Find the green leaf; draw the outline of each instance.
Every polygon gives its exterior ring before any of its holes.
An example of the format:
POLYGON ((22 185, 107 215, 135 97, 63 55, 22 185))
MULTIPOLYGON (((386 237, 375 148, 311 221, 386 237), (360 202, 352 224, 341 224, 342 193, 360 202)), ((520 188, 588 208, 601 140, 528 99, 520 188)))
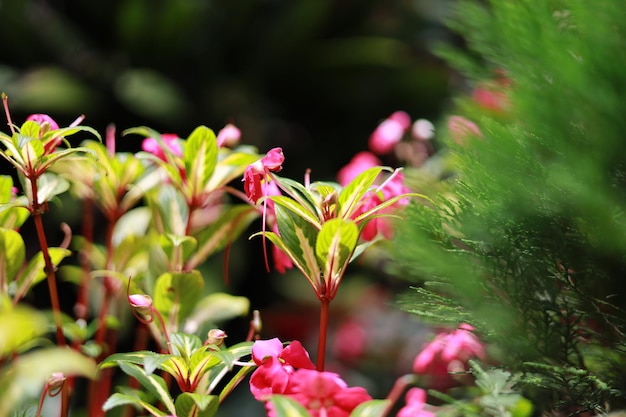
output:
MULTIPOLYGON (((40 251, 30 260, 24 270, 19 276, 17 280, 17 290, 14 297, 17 299, 21 299, 28 291, 31 287, 46 278, 45 263, 42 252, 40 251)), ((63 248, 50 248, 48 249, 51 261, 54 266, 58 266, 62 260, 71 254, 70 250, 63 248)))
POLYGON ((391 404, 391 400, 371 400, 360 404, 351 412, 350 417, 378 417, 383 416, 391 404))
POLYGON ((126 362, 133 363, 139 365, 143 364, 146 360, 146 358, 157 358, 163 356, 168 357, 172 355, 166 355, 144 350, 145 351, 139 351, 124 353, 118 353, 110 355, 106 358, 99 364, 100 368, 106 368, 116 366, 121 362, 126 362))
POLYGON ((75 376, 93 379, 96 375, 97 369, 95 361, 72 349, 59 347, 54 347, 36 350, 19 356, 19 360, 15 361, 9 366, 4 368, 0 376, 0 416, 5 416, 24 398, 40 396, 42 388, 47 381, 54 372, 62 372, 66 377, 75 376))
POLYGON ((173 400, 168 391, 166 383, 160 376, 152 374, 148 376, 143 369, 136 365, 123 361, 119 361, 118 363, 123 372, 134 378, 163 404, 173 416, 175 413, 175 408, 173 400))
POLYGON ((351 258, 353 252, 356 247, 359 236, 358 228, 353 221, 336 218, 325 222, 318 236, 316 246, 316 253, 320 264, 323 265, 323 276, 327 283, 341 279, 345 269, 351 258))
POLYGON ((272 395, 269 401, 273 404, 275 412, 275 417, 312 417, 303 406, 292 398, 282 395, 272 395))
POLYGON ((232 357, 228 352, 222 351, 209 351, 208 346, 196 350, 192 355, 189 361, 189 368, 190 370, 188 379, 192 388, 195 389, 200 382, 203 376, 211 369, 222 364, 226 364, 229 369, 232 362, 232 357))
POLYGON ((153 416, 158 417, 164 417, 168 415, 154 406, 141 399, 137 396, 126 394, 118 393, 114 393, 105 402, 102 407, 104 411, 108 411, 116 407, 128 405, 138 406, 143 408, 147 411, 153 416))
POLYGON ((173 354, 182 357, 184 360, 189 361, 194 352, 199 349, 203 348, 203 344, 199 337, 195 335, 179 332, 175 332, 170 335, 170 343, 172 350, 173 354))
POLYGON ((122 216, 118 220, 115 224, 115 227, 113 231, 112 242, 116 247, 129 236, 146 236, 151 219, 149 207, 138 207, 127 212, 122 216))
POLYGON ((218 148, 215 134, 212 130, 204 126, 198 126, 191 134, 187 140, 184 150, 184 160, 187 177, 187 182, 190 186, 191 196, 197 196, 202 193, 210 179, 217 163, 217 156, 218 148))
POLYGON ((314 217, 321 218, 321 214, 317 196, 308 189, 298 182, 287 178, 278 176, 274 174, 273 177, 281 189, 285 193, 308 211, 314 214, 314 217))
POLYGON ((275 210, 280 236, 272 236, 272 234, 266 232, 266 236, 275 244, 279 241, 278 245, 280 249, 287 254, 308 279, 312 285, 316 286, 321 273, 315 253, 315 248, 318 232, 314 226, 301 217, 296 215, 279 205, 275 205, 275 210))
MULTIPOLYGON (((21 227, 31 214, 28 209, 24 207, 11 204, 0 204, 0 226, 9 229, 17 229, 21 227)), ((16 200, 15 204, 19 204, 16 200)))
POLYGON ((170 233, 166 233, 160 237, 160 244, 174 269, 181 269, 186 259, 193 253, 197 246, 197 241, 194 237, 183 235, 175 235, 170 233))
POLYGON ((37 196, 40 203, 48 202, 54 197, 63 193, 69 189, 69 181, 57 175, 46 172, 39 176, 37 183, 37 196))
MULTIPOLYGON (((0 284, 4 286, 13 281, 21 268, 25 259, 25 244, 20 234, 14 230, 8 229, 0 228, 0 284)), ((6 287, 4 288, 0 287, 0 291, 5 291, 6 287)))
POLYGON ((0 204, 4 204, 11 201, 13 197, 12 189, 13 185, 13 180, 11 176, 5 175, 0 175, 0 204))
POLYGON ((197 303, 193 313, 189 316, 185 325, 186 331, 193 332, 206 322, 215 323, 246 315, 249 313, 250 302, 248 298, 240 296, 234 296, 227 293, 216 292, 204 297, 197 303))
POLYGON ((238 238, 254 219, 258 218, 258 211, 253 207, 247 204, 240 204, 223 209, 217 219, 212 220, 210 224, 199 232, 195 232, 194 235, 198 241, 198 247, 194 254, 191 255, 185 266, 186 269, 192 269, 196 267, 206 260, 209 256, 221 250, 238 238))
POLYGON ((31 120, 26 120, 20 128, 19 133, 23 137, 32 139, 33 140, 39 140, 41 127, 39 123, 31 120))
POLYGON ((188 272, 168 272, 161 275, 157 280, 155 285, 154 302, 154 306, 160 313, 176 323, 180 323, 183 320, 192 312, 201 296, 203 291, 204 281, 199 271, 195 270, 188 272))
POLYGON ((321 229, 321 224, 320 220, 317 216, 317 213, 300 204, 291 198, 286 196, 272 196, 268 197, 275 203, 289 210, 317 228, 318 230, 321 229))
POLYGON ((189 211, 188 207, 183 195, 170 184, 163 184, 153 192, 147 195, 148 199, 148 203, 152 209, 152 217, 157 229, 161 233, 170 233, 181 236, 186 235, 186 228, 189 211))
POLYGON ((219 149, 218 162, 214 171, 204 189, 205 192, 211 192, 221 187, 242 176, 247 166, 259 159, 260 157, 257 153, 236 151, 232 151, 226 148, 219 149))
POLYGON ((343 218, 349 218, 358 206, 360 201, 369 190, 378 176, 383 171, 384 167, 372 167, 362 172, 348 184, 344 188, 338 196, 338 217, 343 218))
POLYGON ((206 395, 195 393, 189 393, 185 392, 178 396, 176 400, 176 417, 211 417, 215 415, 218 409, 219 403, 218 397, 214 395, 206 395))
POLYGON ((10 301, 3 296, 0 300, 0 306, 2 309, 0 312, 0 357, 4 358, 16 352, 22 351, 24 346, 28 346, 32 341, 46 332, 48 323, 44 315, 33 309, 21 306, 12 307, 10 301))

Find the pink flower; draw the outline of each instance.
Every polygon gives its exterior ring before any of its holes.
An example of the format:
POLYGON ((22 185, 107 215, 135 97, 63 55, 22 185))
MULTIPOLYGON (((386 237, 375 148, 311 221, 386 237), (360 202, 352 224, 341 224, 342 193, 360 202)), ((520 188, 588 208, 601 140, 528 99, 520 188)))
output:
POLYGON ((25 119, 28 121, 33 121, 37 123, 41 126, 43 127, 46 122, 49 126, 49 130, 55 130, 59 129, 59 127, 57 123, 50 116, 46 114, 31 114, 25 119))
MULTIPOLYGON (((181 144, 179 138, 176 134, 169 133, 165 133, 160 135, 161 139, 163 143, 175 156, 182 157, 183 153, 181 144)), ((154 138, 145 138, 142 143, 142 149, 145 151, 153 154, 163 161, 167 161, 164 150, 161 147, 158 141, 154 138)))
POLYGON ((241 136, 241 131, 233 124, 229 123, 222 128, 218 133, 217 138, 217 143, 219 148, 224 146, 228 147, 232 147, 238 144, 240 140, 241 136))
POLYGON ((347 165, 341 168, 338 174, 338 181, 343 187, 349 183, 362 172, 369 168, 381 165, 381 162, 377 156, 370 152, 363 151, 356 154, 347 165))
POLYGON ((282 168, 282 164, 284 161, 284 156, 281 148, 273 148, 262 158, 247 167, 244 173, 244 190, 249 200, 256 204, 259 198, 263 197, 263 188, 261 184, 262 180, 265 180, 268 173, 271 172, 279 172, 282 168))
POLYGON ((314 366, 309 357, 308 353, 303 347, 299 341, 294 341, 284 348, 282 342, 278 338, 256 341, 252 348, 252 357, 258 367, 253 373, 250 378, 250 389, 256 400, 265 401, 273 394, 280 394, 284 393, 288 386, 290 377, 294 372, 295 368, 314 369, 314 366))
POLYGON ((407 391, 405 398, 406 404, 398 413, 396 417, 436 417, 435 413, 430 412, 424 410, 424 407, 426 399, 426 393, 423 389, 417 388, 412 388, 407 391))
MULTIPOLYGON (((32 114, 27 117, 26 121, 34 121, 40 125, 40 138, 46 133, 50 131, 59 129, 58 125, 49 115, 45 114, 32 114)), ((44 154, 48 155, 54 152, 56 148, 63 140, 63 136, 54 136, 43 143, 44 147, 44 154)))
POLYGON ((296 400, 305 407, 312 417, 348 417, 354 408, 364 402, 372 399, 365 389, 361 387, 348 387, 346 383, 335 373, 306 369, 299 369, 292 374, 290 381, 290 385, 286 395, 296 400))
POLYGON ((367 343, 370 338, 364 324, 354 319, 351 319, 341 324, 337 330, 333 346, 333 352, 336 357, 343 362, 350 363, 358 362, 365 354, 367 347, 367 343))
MULTIPOLYGON (((397 172, 380 186, 378 191, 382 194, 383 198, 377 193, 372 192, 366 195, 352 217, 355 218, 382 203, 382 202, 406 193, 410 192, 410 189, 404 185, 404 177, 401 172, 397 172)), ((388 239, 393 236, 393 230, 389 218, 383 217, 375 217, 368 221, 367 225, 363 229, 361 233, 361 239, 369 242, 381 234, 388 239)), ((381 210, 379 214, 391 214, 399 208, 408 204, 408 199, 402 199, 389 206, 381 210)))
POLYGON ((467 140, 469 138, 473 136, 476 137, 482 137, 482 133, 476 124, 465 118, 461 116, 451 116, 448 120, 448 129, 450 133, 451 139, 458 144, 464 144, 467 140))
POLYGON ((443 390, 455 385, 451 372, 462 372, 467 370, 467 366, 468 360, 474 358, 485 359, 485 350, 483 344, 473 332, 473 327, 467 324, 461 324, 459 328, 451 332, 447 332, 439 333, 431 342, 426 345, 416 357, 413 364, 413 372, 417 374, 422 374, 427 376, 432 379, 432 386, 436 389, 443 390))
POLYGON ((401 141, 402 138, 409 128, 411 124, 410 116, 405 112, 401 111, 397 111, 379 124, 370 137, 369 142, 369 147, 371 151, 379 155, 386 154, 392 151, 396 144, 401 141))

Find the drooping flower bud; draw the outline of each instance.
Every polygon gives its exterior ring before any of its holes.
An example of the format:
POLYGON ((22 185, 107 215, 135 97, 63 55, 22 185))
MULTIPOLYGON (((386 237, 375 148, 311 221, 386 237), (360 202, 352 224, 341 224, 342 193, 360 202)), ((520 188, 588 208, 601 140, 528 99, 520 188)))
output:
POLYGON ((151 314, 153 302, 151 297, 147 295, 143 294, 134 294, 128 296, 128 300, 131 306, 137 310, 137 312, 145 315, 149 315, 151 314))

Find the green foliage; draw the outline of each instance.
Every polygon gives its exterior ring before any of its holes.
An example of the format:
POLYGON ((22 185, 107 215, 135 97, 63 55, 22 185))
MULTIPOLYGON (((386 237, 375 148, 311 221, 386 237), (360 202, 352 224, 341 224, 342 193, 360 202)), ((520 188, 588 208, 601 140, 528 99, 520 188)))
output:
POLYGON ((474 88, 482 88, 497 69, 508 82, 497 90, 506 97, 506 103, 497 112, 469 99, 459 99, 457 110, 478 124, 482 137, 465 137, 460 144, 450 140, 451 160, 457 170, 429 206, 410 206, 393 248, 403 272, 421 286, 401 299, 402 307, 438 323, 467 321, 475 326, 494 347, 492 355, 507 368, 533 376, 520 384, 541 411, 569 410, 601 412, 626 405, 626 382, 622 371, 626 357, 626 328, 623 272, 626 267, 626 224, 623 214, 626 204, 625 166, 623 161, 626 106, 620 92, 626 89, 626 68, 624 4, 612 1, 548 0, 523 2, 460 2, 451 26, 464 35, 472 55, 444 52, 453 64, 466 71, 474 88))
MULTIPOLYGON (((195 416, 212 417, 216 412, 219 404, 218 395, 213 395, 212 391, 234 366, 234 362, 250 355, 252 343, 241 343, 228 348, 205 344, 196 336, 183 333, 172 333, 169 354, 146 351, 141 351, 111 355, 100 364, 101 369, 118 365, 122 371, 136 379, 146 391, 150 393, 159 402, 165 406, 167 414, 160 410, 144 397, 126 390, 113 394, 104 405, 105 411, 123 405, 134 405, 143 409, 156 416, 174 415, 181 416, 195 416), (172 376, 181 392, 174 399, 163 378, 155 373, 156 370, 164 371, 172 376)), ((232 388, 231 384, 239 383, 252 367, 244 365, 239 373, 230 376, 230 380, 226 382, 223 392, 232 388)))

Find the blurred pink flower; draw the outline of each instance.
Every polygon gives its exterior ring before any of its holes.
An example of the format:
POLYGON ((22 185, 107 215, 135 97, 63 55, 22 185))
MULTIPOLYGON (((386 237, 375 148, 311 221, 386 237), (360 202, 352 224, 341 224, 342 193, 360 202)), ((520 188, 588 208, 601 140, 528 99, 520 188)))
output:
POLYGON ((299 369, 291 376, 290 385, 286 394, 297 401, 305 407, 312 417, 348 417, 354 408, 364 402, 372 399, 365 389, 361 387, 348 387, 338 374, 306 369, 299 369))
POLYGON ((391 152, 397 143, 401 141, 403 136, 411 126, 411 118, 406 112, 400 111, 395 112, 382 122, 379 124, 370 137, 369 142, 369 149, 376 154, 382 155, 391 152))
POLYGON ((284 393, 288 386, 290 377, 294 372, 296 368, 314 369, 314 366, 309 357, 308 353, 299 341, 294 341, 284 348, 282 343, 277 337, 269 340, 260 340, 255 342, 252 348, 252 359, 258 367, 252 374, 250 378, 250 390, 256 400, 263 401, 268 400, 270 395, 284 393))
POLYGON ((227 147, 232 147, 238 144, 241 137, 241 133, 240 129, 233 124, 229 123, 222 128, 218 133, 217 137, 217 141, 218 147, 226 146, 227 147))
POLYGON ((443 332, 438 334, 431 342, 426 345, 416 357, 413 364, 413 373, 428 376, 431 380, 433 388, 443 390, 455 385, 451 372, 462 372, 467 371, 468 359, 477 358, 484 360, 486 356, 484 345, 473 332, 474 328, 467 324, 461 324, 458 329, 451 332, 443 332))
POLYGON ((381 162, 377 156, 370 152, 365 151, 361 151, 354 156, 349 163, 340 169, 338 175, 338 181, 343 187, 349 183, 357 176, 366 169, 381 165, 381 162))
POLYGON ((33 121, 37 123, 41 126, 43 126, 46 122, 49 126, 49 130, 55 130, 59 129, 59 127, 55 120, 50 117, 49 115, 45 114, 31 114, 25 119, 28 121, 33 121))
POLYGON ((426 399, 426 393, 423 389, 417 388, 412 388, 407 391, 405 398, 406 405, 400 409, 396 417, 434 417, 437 415, 435 413, 424 410, 424 407, 426 399))
MULTIPOLYGON (((165 133, 160 135, 161 139, 163 143, 175 156, 182 157, 183 153, 181 144, 179 138, 176 134, 169 133, 165 133)), ((163 161, 167 161, 164 151, 157 140, 154 138, 145 138, 142 143, 142 149, 147 152, 151 153, 156 156, 163 161)))
POLYGON ((340 360, 347 363, 354 363, 359 361, 365 354, 369 337, 365 325, 356 319, 350 319, 342 323, 336 331, 335 339, 332 347, 334 355, 340 360))
POLYGON ((481 137, 483 136, 480 130, 476 124, 465 118, 461 116, 451 116, 448 120, 448 127, 450 134, 452 140, 458 144, 464 144, 468 138, 473 136, 477 137, 481 137))

